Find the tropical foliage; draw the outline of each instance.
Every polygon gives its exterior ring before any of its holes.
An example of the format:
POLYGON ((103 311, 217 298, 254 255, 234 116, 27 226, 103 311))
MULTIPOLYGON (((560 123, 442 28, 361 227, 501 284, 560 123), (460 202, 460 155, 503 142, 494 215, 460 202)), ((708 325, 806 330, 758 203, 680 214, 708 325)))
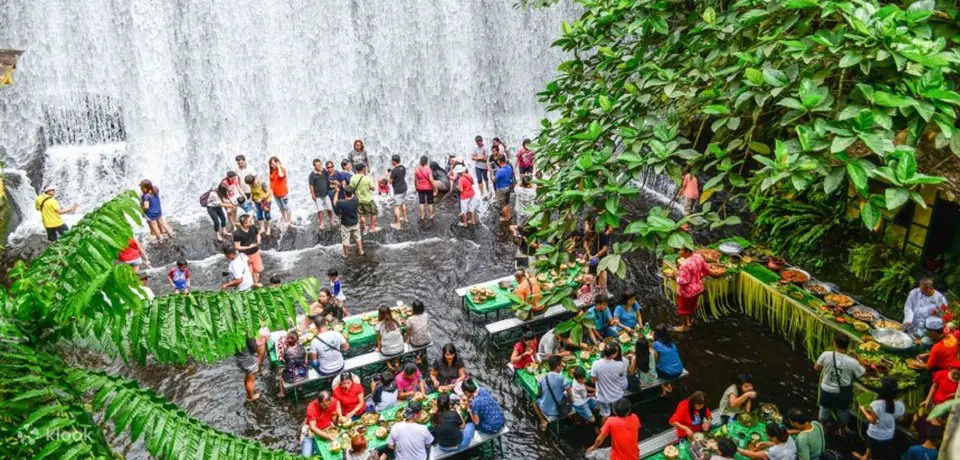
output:
MULTIPOLYGON (((619 225, 625 200, 637 194, 633 182, 647 169, 679 180, 685 170, 706 178, 701 203, 718 193, 743 197, 770 219, 761 225, 800 235, 806 245, 824 238, 814 229, 817 215, 833 224, 844 218, 843 208, 828 203, 845 203, 859 210, 859 219, 868 230, 877 228, 882 213, 895 211, 909 201, 926 207, 917 190, 920 185, 940 183, 943 179, 918 172, 917 154, 944 147, 960 155, 960 129, 956 124, 960 62, 958 11, 952 2, 917 1, 905 9, 873 0, 701 1, 693 3, 679 0, 579 0, 585 11, 578 20, 563 24, 561 37, 553 44, 571 54, 559 67, 560 74, 539 96, 556 117, 542 121, 538 164, 548 177, 540 185, 539 237, 555 239, 572 230, 577 216, 597 212, 596 227, 619 225), (824 203, 802 211, 807 217, 791 221, 782 219, 814 190, 824 203)), ((639 247, 663 249, 682 243, 658 210, 641 225, 612 251, 616 255, 639 247)), ((722 205, 720 216, 707 211, 701 218, 715 226, 726 221, 728 209, 722 205)))
POLYGON ((287 458, 288 453, 264 448, 254 441, 214 430, 135 382, 74 366, 57 355, 58 345, 85 345, 144 363, 148 357, 159 363, 213 362, 241 351, 247 337, 255 336, 259 327, 286 328, 295 316, 295 305, 316 293, 317 280, 308 279, 245 293, 200 292, 149 299, 129 266, 114 263, 120 250, 126 247, 132 234, 131 222, 139 223, 142 216, 136 195, 128 191, 87 214, 78 224, 28 265, 21 262, 9 273, 13 282, 10 292, 0 289, 0 451, 14 458, 110 458, 115 457, 98 421, 111 421, 115 434, 127 432, 131 442, 143 437, 146 450, 155 458, 287 458))

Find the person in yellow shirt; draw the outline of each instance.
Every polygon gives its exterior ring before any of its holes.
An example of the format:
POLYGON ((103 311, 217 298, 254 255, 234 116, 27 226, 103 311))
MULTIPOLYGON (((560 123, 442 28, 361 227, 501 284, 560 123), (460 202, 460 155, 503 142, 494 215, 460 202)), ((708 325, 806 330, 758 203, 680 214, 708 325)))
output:
POLYGON ((251 198, 255 205, 257 215, 257 219, 261 224, 259 227, 261 232, 265 232, 266 236, 271 236, 271 200, 273 196, 269 188, 256 175, 247 175, 244 181, 249 187, 251 194, 251 198))
POLYGON ((44 188, 43 193, 36 198, 35 207, 41 214, 41 218, 44 228, 46 229, 48 240, 52 242, 56 241, 59 237, 69 229, 63 220, 61 216, 76 211, 79 207, 76 203, 68 208, 62 208, 56 197, 56 187, 49 185, 44 188))

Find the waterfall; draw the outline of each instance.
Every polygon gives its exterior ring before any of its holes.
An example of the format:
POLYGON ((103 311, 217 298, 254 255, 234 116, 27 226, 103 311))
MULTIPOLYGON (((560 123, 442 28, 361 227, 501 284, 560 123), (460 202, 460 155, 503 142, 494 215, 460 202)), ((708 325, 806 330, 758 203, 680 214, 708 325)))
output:
POLYGON ((449 154, 468 155, 475 135, 499 136, 514 150, 524 137, 534 137, 545 114, 535 96, 555 74, 564 54, 549 46, 559 33, 561 20, 577 17, 576 7, 565 3, 546 10, 520 10, 509 0, 406 0, 399 2, 345 0, 266 2, 259 0, 160 1, 68 0, 37 0, 0 3, 0 45, 25 50, 18 64, 16 83, 0 92, 0 149, 8 166, 23 168, 40 151, 43 182, 55 184, 63 204, 78 202, 88 209, 146 177, 160 187, 165 213, 175 220, 204 214, 196 198, 234 167, 233 157, 243 153, 262 176, 269 156, 278 156, 288 167, 292 206, 309 215, 307 178, 313 157, 338 161, 346 156, 355 138, 364 139, 376 173, 382 175, 391 155, 398 153, 409 166, 423 154, 439 160, 449 154))
POLYGON ((636 183, 646 194, 664 205, 672 203, 672 209, 678 211, 682 214, 683 210, 682 204, 677 200, 674 199, 678 189, 678 185, 669 177, 665 174, 658 174, 650 169, 645 169, 636 183))

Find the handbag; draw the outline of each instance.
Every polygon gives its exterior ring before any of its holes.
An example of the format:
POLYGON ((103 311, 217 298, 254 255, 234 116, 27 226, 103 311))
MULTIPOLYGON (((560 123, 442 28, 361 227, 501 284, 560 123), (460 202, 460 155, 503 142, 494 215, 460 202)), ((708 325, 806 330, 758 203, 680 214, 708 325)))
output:
POLYGON ((832 352, 834 378, 839 389, 839 394, 834 401, 834 409, 848 409, 853 400, 853 385, 842 385, 842 374, 838 367, 836 357, 836 351, 832 352))
POLYGON ((572 402, 565 398, 561 398, 562 400, 558 400, 553 391, 549 379, 550 375, 548 373, 544 378, 546 385, 546 389, 557 408, 558 416, 562 417, 572 412, 573 408, 572 402))

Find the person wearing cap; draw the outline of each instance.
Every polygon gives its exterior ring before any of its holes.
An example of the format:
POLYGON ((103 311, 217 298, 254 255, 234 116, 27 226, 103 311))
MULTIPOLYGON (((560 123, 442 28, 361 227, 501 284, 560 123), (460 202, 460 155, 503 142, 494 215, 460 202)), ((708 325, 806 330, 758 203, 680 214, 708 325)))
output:
POLYGON ((958 360, 958 339, 952 334, 944 334, 944 324, 941 318, 933 316, 925 318, 924 325, 927 338, 934 342, 928 353, 921 354, 917 356, 917 361, 925 361, 924 367, 932 373, 947 369, 960 367, 960 360, 958 360))
POLYGON ((924 326, 926 318, 936 315, 940 311, 946 309, 947 301, 945 297, 934 288, 933 280, 925 278, 920 280, 917 287, 910 291, 904 305, 904 318, 903 323, 905 331, 917 337, 923 337, 926 331, 924 326))
POLYGON ((423 460, 428 458, 428 448, 434 442, 434 438, 426 426, 416 423, 415 419, 421 413, 421 403, 412 400, 403 412, 404 420, 394 425, 391 429, 388 439, 388 447, 395 452, 395 460, 423 460))
POLYGON ((479 200, 475 197, 476 193, 473 188, 474 182, 473 177, 466 173, 466 167, 459 163, 453 170, 456 178, 457 189, 459 190, 460 198, 460 215, 461 221, 458 225, 465 228, 469 225, 476 225, 476 212, 479 205, 479 200))
POLYGON ((62 208, 56 198, 56 187, 49 185, 43 188, 43 193, 36 198, 35 203, 35 207, 41 214, 41 221, 46 231, 48 240, 54 242, 68 230, 69 228, 62 219, 62 215, 75 212, 79 208, 79 204, 75 204, 67 208, 62 208))

